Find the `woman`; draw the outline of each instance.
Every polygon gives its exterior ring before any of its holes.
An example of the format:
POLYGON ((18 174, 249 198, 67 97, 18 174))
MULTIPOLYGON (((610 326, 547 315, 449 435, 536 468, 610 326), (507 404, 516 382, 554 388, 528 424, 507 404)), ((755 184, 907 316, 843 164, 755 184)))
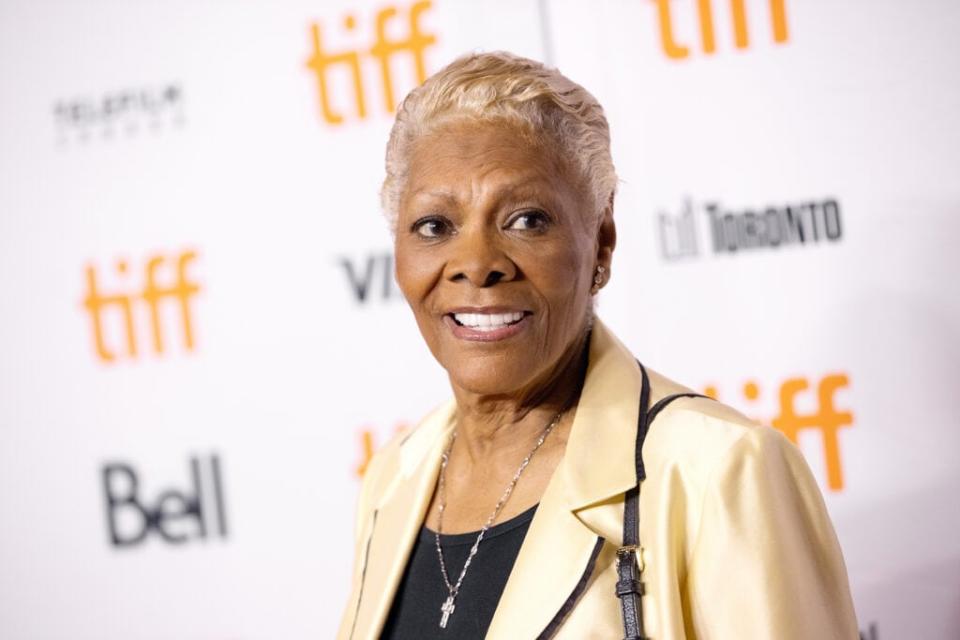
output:
POLYGON ((432 353, 448 373, 454 398, 377 454, 365 475, 359 506, 353 586, 339 633, 339 638, 700 638, 855 639, 857 631, 842 557, 819 491, 799 452, 779 434, 642 366, 593 314, 593 297, 608 282, 616 239, 613 208, 616 181, 603 109, 585 89, 538 63, 502 52, 461 57, 411 93, 400 108, 388 145, 382 203, 395 228, 396 277, 432 353))

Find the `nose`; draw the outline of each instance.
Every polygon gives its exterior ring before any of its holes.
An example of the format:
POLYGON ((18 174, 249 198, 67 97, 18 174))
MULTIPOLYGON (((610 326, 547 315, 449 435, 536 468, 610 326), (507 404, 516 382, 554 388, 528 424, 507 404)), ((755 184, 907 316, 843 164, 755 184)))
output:
POLYGON ((453 257, 448 261, 445 276, 453 282, 467 282, 477 287, 489 287, 499 282, 513 280, 517 274, 517 267, 505 252, 494 230, 486 229, 478 229, 470 230, 464 227, 458 235, 458 241, 453 249, 453 257))

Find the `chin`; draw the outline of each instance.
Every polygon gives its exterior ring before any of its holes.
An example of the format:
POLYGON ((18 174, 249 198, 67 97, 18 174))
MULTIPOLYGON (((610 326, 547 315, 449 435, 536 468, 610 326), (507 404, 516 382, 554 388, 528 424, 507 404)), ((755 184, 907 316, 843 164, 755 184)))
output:
POLYGON ((500 358, 475 357, 465 362, 460 362, 455 365, 445 367, 453 384, 467 391, 482 395, 510 395, 517 392, 530 382, 528 378, 534 372, 528 367, 524 367, 518 362, 505 362, 500 358))

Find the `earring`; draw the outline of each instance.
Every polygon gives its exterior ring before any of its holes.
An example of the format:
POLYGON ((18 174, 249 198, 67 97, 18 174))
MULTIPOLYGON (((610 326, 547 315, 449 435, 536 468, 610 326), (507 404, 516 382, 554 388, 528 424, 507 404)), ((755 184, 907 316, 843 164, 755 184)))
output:
POLYGON ((604 282, 604 274, 606 270, 602 265, 598 265, 596 271, 593 281, 593 285, 591 289, 592 294, 598 293, 601 286, 604 282))

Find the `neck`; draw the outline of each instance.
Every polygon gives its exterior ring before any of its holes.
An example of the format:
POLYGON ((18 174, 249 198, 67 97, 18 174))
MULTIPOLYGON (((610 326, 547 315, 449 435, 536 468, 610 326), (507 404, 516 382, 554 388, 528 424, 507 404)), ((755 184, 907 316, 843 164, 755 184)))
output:
POLYGON ((516 393, 490 395, 473 393, 464 389, 453 388, 457 403, 457 439, 472 461, 487 459, 500 452, 528 448, 559 413, 573 407, 579 394, 586 370, 590 333, 584 333, 561 357, 559 361, 544 375, 526 388, 516 393))

